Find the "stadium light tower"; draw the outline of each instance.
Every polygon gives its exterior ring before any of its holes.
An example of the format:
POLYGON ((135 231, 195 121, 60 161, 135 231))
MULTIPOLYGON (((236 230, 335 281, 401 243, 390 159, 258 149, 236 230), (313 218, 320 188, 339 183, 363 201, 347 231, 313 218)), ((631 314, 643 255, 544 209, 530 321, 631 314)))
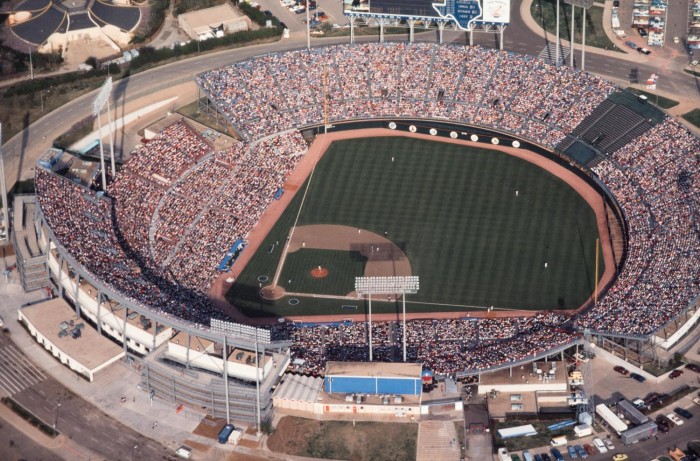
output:
POLYGON ((414 294, 418 292, 419 288, 419 276, 390 276, 386 277, 355 277, 355 290, 358 296, 367 295, 369 303, 369 360, 373 361, 372 330, 372 310, 371 297, 373 294, 378 295, 402 294, 403 302, 403 361, 405 362, 407 358, 406 349, 406 315, 405 298, 406 294, 414 294))
MULTIPOLYGON (((101 112, 107 102, 112 90, 112 78, 110 75, 106 80, 93 102, 92 110, 92 114, 98 118, 98 134, 100 150, 102 182, 102 188, 105 193, 107 189, 106 172, 104 157, 104 151, 102 137, 101 112)), ((112 148, 112 157, 113 155, 113 146, 112 148)), ((110 140, 111 138, 111 132, 110 134, 110 140)))

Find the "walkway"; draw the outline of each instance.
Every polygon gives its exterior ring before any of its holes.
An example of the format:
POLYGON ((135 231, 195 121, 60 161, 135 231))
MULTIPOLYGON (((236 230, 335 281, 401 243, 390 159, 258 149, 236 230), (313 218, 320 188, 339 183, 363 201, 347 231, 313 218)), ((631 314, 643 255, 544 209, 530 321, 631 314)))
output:
POLYGON ((452 461, 460 459, 460 448, 456 432, 455 426, 453 421, 426 421, 420 423, 417 441, 417 452, 416 461, 452 461))

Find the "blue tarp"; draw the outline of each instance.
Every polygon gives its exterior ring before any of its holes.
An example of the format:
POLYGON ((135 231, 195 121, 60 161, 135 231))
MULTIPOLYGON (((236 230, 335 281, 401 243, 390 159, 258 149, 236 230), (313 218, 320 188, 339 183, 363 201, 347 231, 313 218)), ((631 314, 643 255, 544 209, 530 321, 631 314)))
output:
POLYGON ((242 239, 238 239, 233 245, 229 251, 224 257, 218 266, 216 270, 223 272, 229 270, 237 258, 245 247, 245 243, 242 239))

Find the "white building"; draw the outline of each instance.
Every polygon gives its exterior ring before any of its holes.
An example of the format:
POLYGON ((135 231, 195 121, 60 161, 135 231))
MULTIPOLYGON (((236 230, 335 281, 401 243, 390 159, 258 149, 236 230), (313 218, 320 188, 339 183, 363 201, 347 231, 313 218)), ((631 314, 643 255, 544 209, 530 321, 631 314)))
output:
POLYGON ((188 36, 194 40, 203 40, 205 39, 241 31, 249 30, 252 24, 250 19, 246 16, 239 13, 228 3, 213 7, 178 15, 178 23, 180 27, 188 36))

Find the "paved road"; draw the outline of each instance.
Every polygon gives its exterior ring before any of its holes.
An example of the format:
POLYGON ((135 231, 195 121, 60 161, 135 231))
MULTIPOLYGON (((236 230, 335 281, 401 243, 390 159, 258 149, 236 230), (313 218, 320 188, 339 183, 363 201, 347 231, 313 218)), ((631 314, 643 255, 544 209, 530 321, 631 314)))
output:
MULTIPOLYGON (((16 401, 45 423, 54 427, 64 436, 73 442, 87 449, 90 453, 105 459, 127 459, 142 460, 175 459, 170 450, 154 440, 147 438, 123 425, 70 391, 53 378, 44 374, 37 365, 11 342, 9 335, 0 334, 0 376, 4 378, 0 384, 3 390, 16 401)), ((75 452, 75 459, 85 459, 81 453, 75 452)), ((35 446, 27 440, 22 442, 23 446, 35 446)), ((13 448, 8 446, 0 445, 0 454, 7 448, 13 448)), ((0 437, 1 444, 4 437, 0 437)), ((1 454, 0 459, 5 459, 1 454)))
MULTIPOLYGON (((296 35, 292 38, 275 43, 224 51, 195 57, 134 75, 115 84, 115 106, 119 107, 141 96, 153 95, 156 90, 168 84, 183 81, 200 72, 263 53, 299 48, 305 46, 306 40, 303 35, 296 35)), ((90 105, 94 92, 69 103, 44 117, 7 142, 5 146, 5 164, 8 189, 24 174, 24 178, 33 176, 33 165, 39 155, 49 147, 51 140, 66 131, 75 123, 90 113, 90 105)), ((686 74, 676 72, 670 69, 660 69, 649 63, 640 63, 617 59, 611 56, 595 55, 591 52, 587 54, 587 70, 629 82, 632 74, 645 79, 653 72, 660 74, 659 89, 683 95, 699 95, 696 79, 686 74)), ((537 56, 546 44, 545 39, 531 31, 517 12, 520 2, 514 0, 511 15, 512 22, 505 34, 505 49, 537 56)), ((475 34, 476 43, 489 47, 498 46, 494 35, 475 34)), ((446 33, 446 41, 466 44, 466 33, 446 33)), ((348 37, 314 39, 313 44, 347 43, 348 37)), ((436 38, 434 31, 416 35, 418 40, 432 41, 436 38)), ((405 36, 387 36, 388 39, 405 40, 405 36)), ((357 40, 375 41, 377 37, 362 37, 357 40)))

